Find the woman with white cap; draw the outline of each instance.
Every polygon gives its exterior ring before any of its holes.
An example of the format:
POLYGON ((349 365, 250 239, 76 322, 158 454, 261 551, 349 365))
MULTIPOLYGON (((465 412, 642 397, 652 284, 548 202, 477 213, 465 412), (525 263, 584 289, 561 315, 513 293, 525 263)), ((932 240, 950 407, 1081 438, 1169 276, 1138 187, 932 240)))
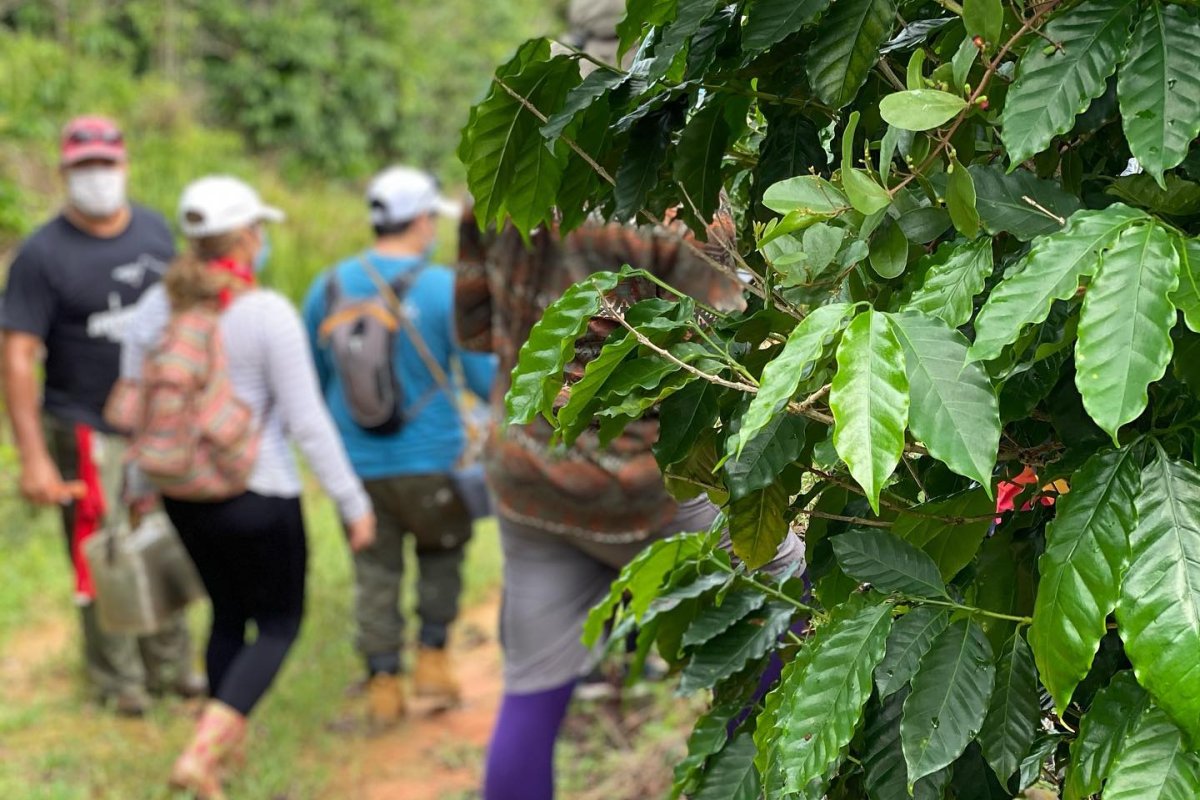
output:
POLYGON ((256 287, 256 276, 270 251, 264 223, 282 221, 283 213, 263 204, 255 190, 236 178, 219 176, 200 179, 185 188, 179 208, 180 223, 189 245, 168 270, 161 285, 146 294, 138 307, 122 353, 122 377, 138 380, 145 356, 159 343, 171 315, 207 304, 220 310, 219 329, 233 392, 250 410, 259 434, 258 455, 243 493, 213 503, 164 498, 164 506, 203 579, 213 604, 212 627, 205 658, 213 697, 203 712, 194 736, 173 767, 171 784, 208 800, 223 797, 219 777, 244 738, 246 718, 274 680, 299 631, 303 611, 307 549, 300 502, 301 484, 290 444, 297 445, 337 505, 355 551, 373 542, 375 522, 369 497, 351 467, 321 397, 303 326, 291 304, 278 293, 256 287), (251 621, 258 632, 252 642, 246 639, 251 621))

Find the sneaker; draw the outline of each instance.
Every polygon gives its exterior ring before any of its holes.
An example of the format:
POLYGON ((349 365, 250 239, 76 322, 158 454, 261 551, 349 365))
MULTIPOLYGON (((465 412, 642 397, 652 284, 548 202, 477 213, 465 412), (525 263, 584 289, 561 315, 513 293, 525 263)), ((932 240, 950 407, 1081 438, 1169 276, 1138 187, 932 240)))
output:
POLYGON ((417 660, 413 675, 414 694, 418 697, 434 699, 439 707, 446 708, 458 705, 461 701, 461 688, 453 672, 447 650, 443 649, 421 646, 418 651, 417 660))
POLYGON ((161 680, 148 680, 147 689, 152 697, 162 698, 168 695, 173 695, 185 699, 192 699, 206 697, 209 691, 208 682, 204 676, 195 672, 190 672, 177 679, 165 682, 161 680))
POLYGON ((171 687, 173 692, 178 696, 185 699, 193 699, 207 696, 210 688, 206 677, 197 672, 190 672, 183 676, 171 687))
POLYGON ((151 698, 145 690, 139 687, 129 687, 104 694, 101 698, 102 704, 112 709, 118 716, 132 718, 141 718, 150 710, 152 703, 151 698))
POLYGON ((402 685, 398 676, 390 673, 378 673, 369 679, 366 689, 368 723, 372 729, 377 730, 389 728, 397 724, 405 713, 405 702, 402 685))

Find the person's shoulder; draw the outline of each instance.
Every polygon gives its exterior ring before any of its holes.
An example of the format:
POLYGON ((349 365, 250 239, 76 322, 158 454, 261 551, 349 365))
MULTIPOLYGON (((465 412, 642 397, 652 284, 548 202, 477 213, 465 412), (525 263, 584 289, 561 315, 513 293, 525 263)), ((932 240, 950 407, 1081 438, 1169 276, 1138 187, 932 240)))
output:
POLYGON ((47 248, 55 246, 69 231, 69 226, 61 213, 49 219, 39 226, 22 242, 17 252, 17 260, 26 260, 40 258, 47 248))
POLYGON ((450 267, 436 263, 432 263, 423 267, 420 280, 435 288, 442 288, 448 286, 452 288, 455 277, 455 271, 450 267))
POLYGON ((146 206, 136 203, 130 203, 130 209, 132 218, 136 224, 143 224, 163 232, 170 233, 170 226, 165 216, 157 211, 146 206))
POLYGON ((296 310, 291 301, 287 297, 277 290, 265 287, 257 287, 246 292, 238 298, 240 304, 247 308, 273 316, 281 314, 292 316, 296 314, 296 310))

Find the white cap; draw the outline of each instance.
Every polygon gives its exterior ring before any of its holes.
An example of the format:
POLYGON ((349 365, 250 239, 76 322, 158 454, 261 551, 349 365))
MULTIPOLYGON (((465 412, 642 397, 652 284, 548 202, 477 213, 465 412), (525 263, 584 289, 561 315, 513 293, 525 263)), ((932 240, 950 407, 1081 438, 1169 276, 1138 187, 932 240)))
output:
POLYGON ((183 234, 190 238, 201 238, 224 234, 265 221, 280 222, 286 218, 281 210, 264 204, 256 191, 242 180, 229 176, 207 176, 191 183, 185 188, 180 201, 178 214, 183 234))
POLYGON ((372 179, 365 196, 369 204, 372 224, 379 227, 404 223, 426 214, 434 213, 450 217, 459 217, 462 212, 461 205, 440 195, 437 181, 427 172, 410 167, 396 166, 387 169, 372 179))

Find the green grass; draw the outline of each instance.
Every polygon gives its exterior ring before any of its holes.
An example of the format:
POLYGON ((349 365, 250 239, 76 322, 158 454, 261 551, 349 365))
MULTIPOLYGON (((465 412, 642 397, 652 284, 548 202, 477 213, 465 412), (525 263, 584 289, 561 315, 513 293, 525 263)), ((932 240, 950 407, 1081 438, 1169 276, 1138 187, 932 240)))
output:
MULTIPOLYGON (((36 800, 131 800, 162 797, 164 775, 192 729, 186 706, 178 701, 160 704, 145 722, 119 720, 88 704, 78 672, 77 634, 70 602, 70 577, 56 517, 40 513, 23 529, 13 522, 28 519, 23 509, 10 501, 0 503, 0 537, 4 552, 4 579, 0 586, 0 652, 42 663, 40 674, 0 689, 0 796, 36 800), (65 650, 31 657, 22 651, 24 634, 33 638, 40 625, 67 624, 69 644, 65 650)), ((316 799, 353 742, 327 731, 327 725, 346 710, 342 691, 359 676, 360 666, 352 647, 352 566, 332 508, 326 499, 311 493, 305 498, 310 544, 310 578, 307 611, 301 637, 273 690, 255 712, 250 754, 253 766, 230 787, 235 797, 316 799)), ((494 524, 481 524, 467 554, 465 603, 478 603, 499 580, 499 549, 494 524)), ((193 629, 202 631, 206 612, 198 606, 193 613, 193 629)))

